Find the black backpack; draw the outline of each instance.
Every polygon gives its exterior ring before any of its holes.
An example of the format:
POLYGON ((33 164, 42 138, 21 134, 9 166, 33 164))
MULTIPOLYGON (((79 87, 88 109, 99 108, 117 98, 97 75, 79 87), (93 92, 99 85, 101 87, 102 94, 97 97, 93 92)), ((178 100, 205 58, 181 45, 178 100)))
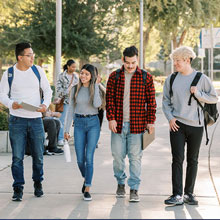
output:
MULTIPOLYGON (((206 145, 207 145, 209 141, 207 129, 207 126, 210 126, 214 124, 217 120, 219 116, 219 115, 217 107, 217 103, 213 104, 204 103, 204 107, 195 96, 194 94, 191 94, 189 98, 188 105, 191 105, 191 101, 192 97, 197 101, 198 105, 202 108, 204 115, 204 124, 206 135, 206 145)), ((170 80, 170 89, 169 93, 171 98, 173 94, 172 87, 174 80, 178 73, 179 72, 176 72, 172 74, 170 80)), ((202 74, 201 72, 197 72, 197 73, 192 82, 190 87, 195 86, 196 86, 202 74)), ((198 111, 199 121, 200 119, 199 113, 198 111)), ((200 121, 199 122, 200 124, 200 121)))

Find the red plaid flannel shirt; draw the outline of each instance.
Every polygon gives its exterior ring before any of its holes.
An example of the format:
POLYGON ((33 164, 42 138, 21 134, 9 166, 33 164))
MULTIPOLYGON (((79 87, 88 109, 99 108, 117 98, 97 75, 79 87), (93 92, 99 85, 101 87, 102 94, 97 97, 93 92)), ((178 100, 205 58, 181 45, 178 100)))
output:
MULTIPOLYGON (((131 80, 130 91, 130 132, 136 134, 144 132, 146 128, 146 124, 153 124, 156 119, 156 109, 155 90, 152 77, 149 73, 147 73, 146 86, 144 86, 143 78, 141 69, 137 68, 131 80), (147 111, 145 110, 147 106, 147 111)), ((116 79, 116 71, 112 72, 109 77, 107 84, 106 97, 106 105, 107 117, 108 121, 116 120, 117 124, 117 133, 121 133, 122 129, 123 119, 123 102, 125 81, 124 68, 122 65, 119 77, 117 81, 117 86, 115 89, 116 79)))

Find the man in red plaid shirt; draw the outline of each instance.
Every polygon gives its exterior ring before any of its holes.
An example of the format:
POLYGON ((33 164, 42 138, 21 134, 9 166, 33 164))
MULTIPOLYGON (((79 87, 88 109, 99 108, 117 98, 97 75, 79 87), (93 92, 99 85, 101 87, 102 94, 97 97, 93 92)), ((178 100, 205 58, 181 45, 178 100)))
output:
POLYGON ((125 163, 124 159, 128 154, 130 176, 128 180, 128 184, 130 188, 130 202, 139 202, 140 200, 138 195, 138 191, 140 183, 142 148, 142 137, 143 133, 147 128, 151 134, 154 130, 154 126, 156 109, 155 90, 152 77, 149 73, 147 73, 146 84, 143 79, 143 71, 138 66, 138 50, 134 45, 124 50, 122 59, 124 64, 119 71, 115 71, 110 74, 107 84, 106 99, 106 104, 107 118, 109 122, 109 127, 111 131, 111 148, 114 161, 113 164, 114 176, 117 178, 118 186, 116 193, 116 197, 125 197, 125 181, 126 177, 125 170, 125 163))

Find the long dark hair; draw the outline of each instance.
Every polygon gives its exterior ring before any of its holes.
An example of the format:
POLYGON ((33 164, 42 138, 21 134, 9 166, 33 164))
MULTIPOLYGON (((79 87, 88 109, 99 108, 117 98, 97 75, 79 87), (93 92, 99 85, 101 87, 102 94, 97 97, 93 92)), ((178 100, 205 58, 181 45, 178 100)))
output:
POLYGON ((63 67, 63 69, 64 71, 68 69, 68 66, 70 66, 76 62, 72 59, 70 59, 70 61, 69 59, 63 67))
MULTIPOLYGON (((94 89, 96 80, 98 75, 98 71, 96 67, 90 64, 86 64, 81 68, 81 72, 84 69, 88 71, 89 73, 90 71, 91 77, 90 83, 89 87, 90 97, 90 101, 91 105, 93 103, 94 95, 94 89)), ((74 102, 76 105, 76 98, 80 89, 81 88, 83 84, 82 83, 80 79, 74 96, 74 102)))

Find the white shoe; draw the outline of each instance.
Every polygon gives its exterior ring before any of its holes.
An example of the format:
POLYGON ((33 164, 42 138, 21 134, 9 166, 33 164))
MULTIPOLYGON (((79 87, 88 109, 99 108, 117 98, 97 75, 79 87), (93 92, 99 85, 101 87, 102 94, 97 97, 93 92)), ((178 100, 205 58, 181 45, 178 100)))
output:
POLYGON ((45 139, 44 143, 44 147, 45 145, 47 147, 49 143, 49 140, 47 139, 45 139))
POLYGON ((59 140, 57 144, 59 146, 63 146, 64 145, 64 141, 63 140, 59 140))

